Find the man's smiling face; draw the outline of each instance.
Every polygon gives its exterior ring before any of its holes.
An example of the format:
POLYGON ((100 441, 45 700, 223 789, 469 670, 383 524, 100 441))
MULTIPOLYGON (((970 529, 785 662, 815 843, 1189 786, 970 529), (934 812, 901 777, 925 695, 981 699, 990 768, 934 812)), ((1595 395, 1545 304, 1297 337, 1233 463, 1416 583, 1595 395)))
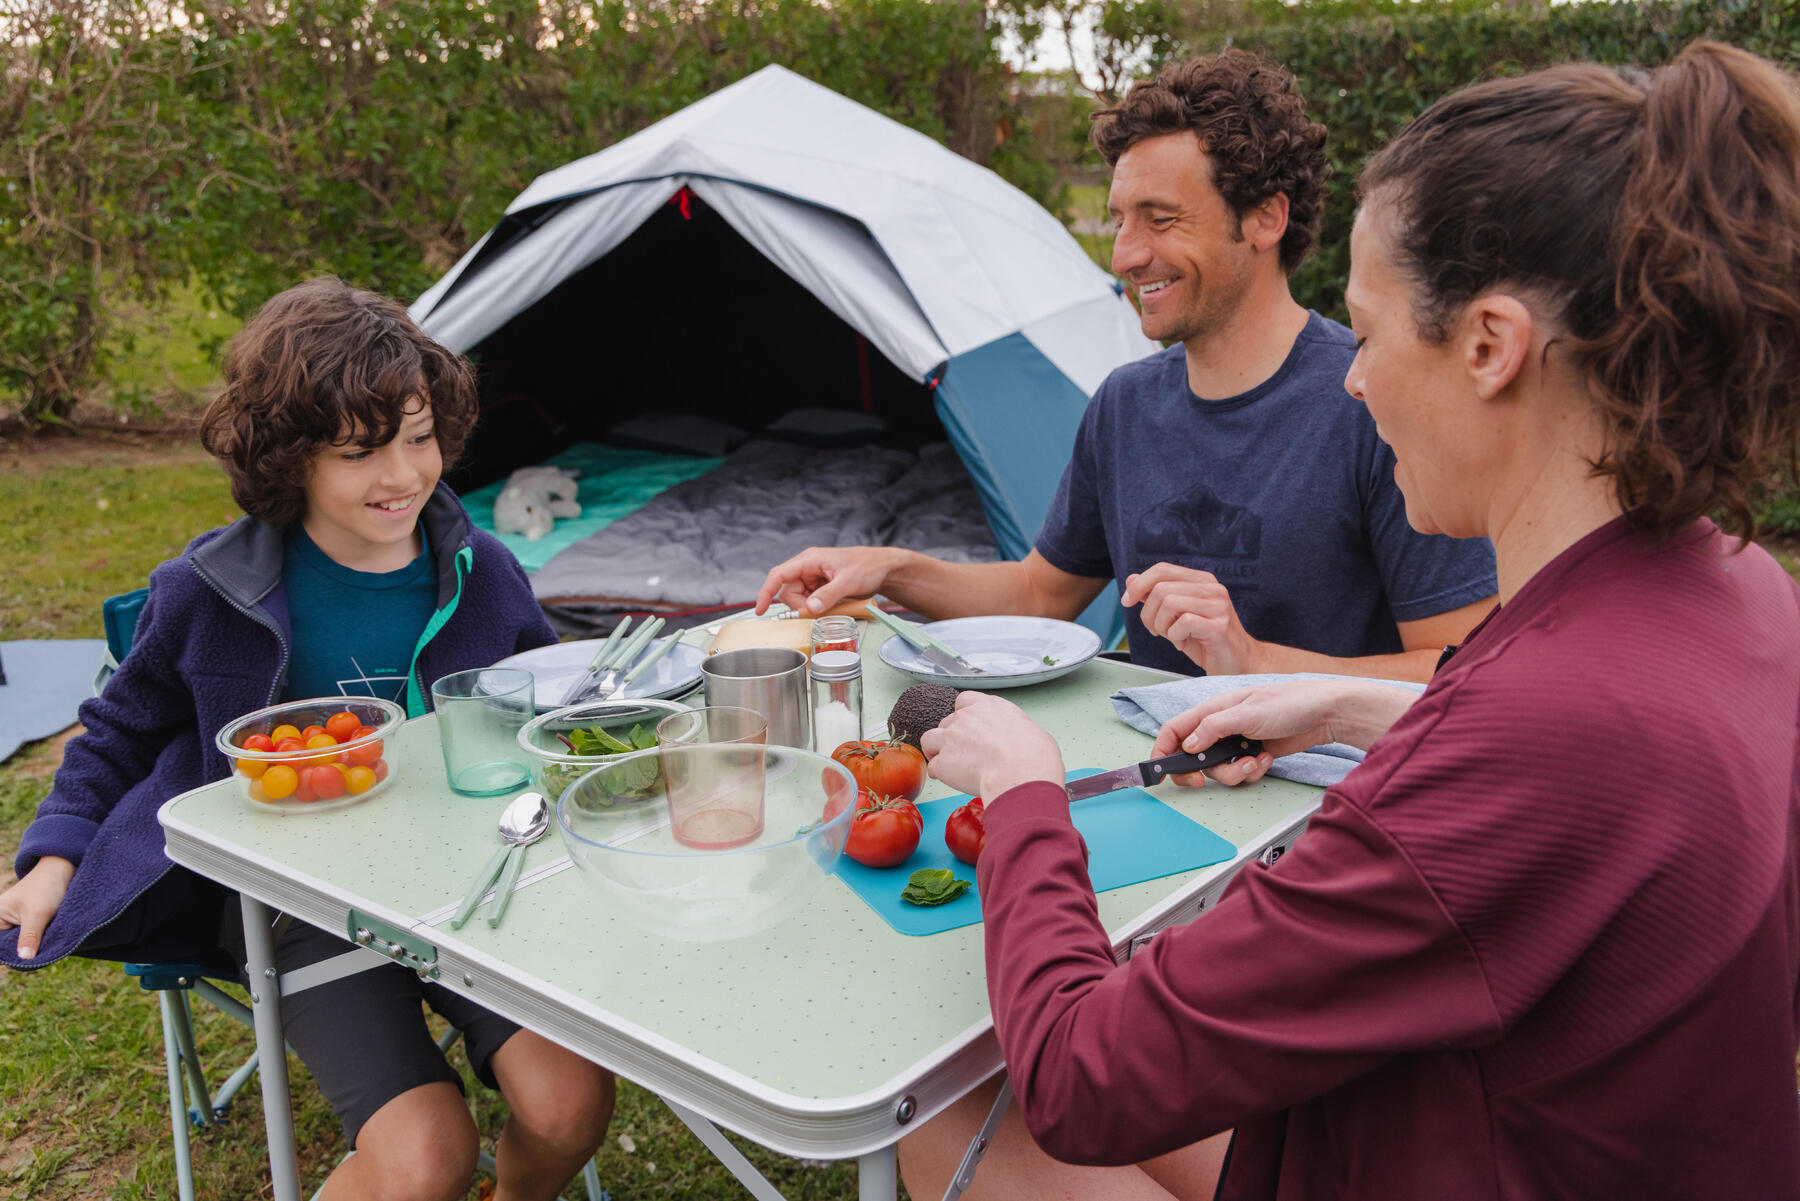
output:
POLYGON ((1255 251, 1243 237, 1240 219, 1234 215, 1214 184, 1212 165, 1196 134, 1186 131, 1139 140, 1120 156, 1115 166, 1108 207, 1117 234, 1112 257, 1113 272, 1130 282, 1139 300, 1141 328, 1147 337, 1164 342, 1189 342, 1220 330, 1239 307, 1250 283, 1255 251))

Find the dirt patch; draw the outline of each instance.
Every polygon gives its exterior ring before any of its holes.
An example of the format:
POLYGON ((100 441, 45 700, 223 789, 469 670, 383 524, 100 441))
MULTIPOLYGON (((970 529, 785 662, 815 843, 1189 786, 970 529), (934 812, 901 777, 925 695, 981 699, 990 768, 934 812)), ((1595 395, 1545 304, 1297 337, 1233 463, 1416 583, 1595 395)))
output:
POLYGON ((211 458, 198 444, 197 425, 189 420, 153 427, 77 425, 73 430, 50 430, 27 434, 16 431, 0 434, 0 469, 30 477, 61 468, 78 467, 123 468, 206 462, 211 458))

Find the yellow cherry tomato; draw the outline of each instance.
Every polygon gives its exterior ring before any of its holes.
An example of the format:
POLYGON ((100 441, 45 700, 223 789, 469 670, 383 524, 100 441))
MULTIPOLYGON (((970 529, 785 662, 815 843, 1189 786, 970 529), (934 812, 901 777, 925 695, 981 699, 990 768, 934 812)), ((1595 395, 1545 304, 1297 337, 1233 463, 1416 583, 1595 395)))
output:
POLYGON ((260 803, 270 803, 270 799, 261 784, 260 780, 252 779, 247 783, 247 792, 251 800, 260 803))
POLYGON ((359 765, 348 768, 344 773, 346 788, 351 794, 361 794, 366 792, 376 784, 377 778, 375 771, 369 767, 359 765))
POLYGON ((261 777, 267 769, 269 765, 268 761, 259 759, 247 758, 236 759, 236 768, 244 775, 253 779, 261 777))
POLYGON ((294 793, 298 785, 298 775, 294 768, 285 764, 275 764, 267 769, 261 777, 260 783, 265 793, 273 800, 285 799, 294 793))
POLYGON ((322 731, 305 740, 306 749, 318 749, 326 747, 335 747, 339 742, 329 734, 322 731))
POLYGON ((285 739, 300 740, 300 729, 290 724, 283 724, 272 730, 268 736, 277 745, 285 739))

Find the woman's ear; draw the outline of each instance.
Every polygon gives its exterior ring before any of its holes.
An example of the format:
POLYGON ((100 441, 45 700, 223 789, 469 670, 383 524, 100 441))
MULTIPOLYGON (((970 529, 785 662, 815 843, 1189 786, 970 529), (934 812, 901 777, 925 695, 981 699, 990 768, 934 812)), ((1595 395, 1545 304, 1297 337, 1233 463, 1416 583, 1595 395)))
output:
POLYGON ((1491 293, 1476 297, 1465 311, 1459 336, 1464 364, 1478 396, 1485 401, 1494 399, 1510 387, 1528 362, 1535 324, 1530 309, 1515 297, 1502 293, 1491 293))

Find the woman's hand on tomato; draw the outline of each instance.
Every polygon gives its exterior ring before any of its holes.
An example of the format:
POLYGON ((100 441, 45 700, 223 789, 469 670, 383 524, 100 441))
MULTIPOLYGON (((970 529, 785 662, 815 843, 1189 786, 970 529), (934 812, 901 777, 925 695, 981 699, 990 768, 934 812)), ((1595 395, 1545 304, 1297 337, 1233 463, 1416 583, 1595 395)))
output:
POLYGON ((946 845, 956 858, 970 865, 976 864, 985 844, 984 803, 980 797, 974 797, 969 802, 953 811, 946 823, 945 833, 946 845))
POLYGON ((1052 736, 1030 720, 1015 704, 995 696, 967 690, 958 697, 956 710, 921 739, 931 775, 962 791, 982 796, 990 806, 1008 790, 1020 784, 1043 780, 1062 785, 1065 776, 1060 749, 1052 736))
POLYGON ((851 822, 846 851, 857 863, 879 868, 896 866, 906 861, 917 848, 923 829, 923 817, 909 799, 875 796, 865 793, 859 796, 859 806, 851 822))
POLYGON ((832 753, 832 758, 850 770, 859 788, 881 796, 901 796, 915 801, 923 790, 926 779, 926 759, 918 748, 901 741, 856 740, 840 744, 832 753))

